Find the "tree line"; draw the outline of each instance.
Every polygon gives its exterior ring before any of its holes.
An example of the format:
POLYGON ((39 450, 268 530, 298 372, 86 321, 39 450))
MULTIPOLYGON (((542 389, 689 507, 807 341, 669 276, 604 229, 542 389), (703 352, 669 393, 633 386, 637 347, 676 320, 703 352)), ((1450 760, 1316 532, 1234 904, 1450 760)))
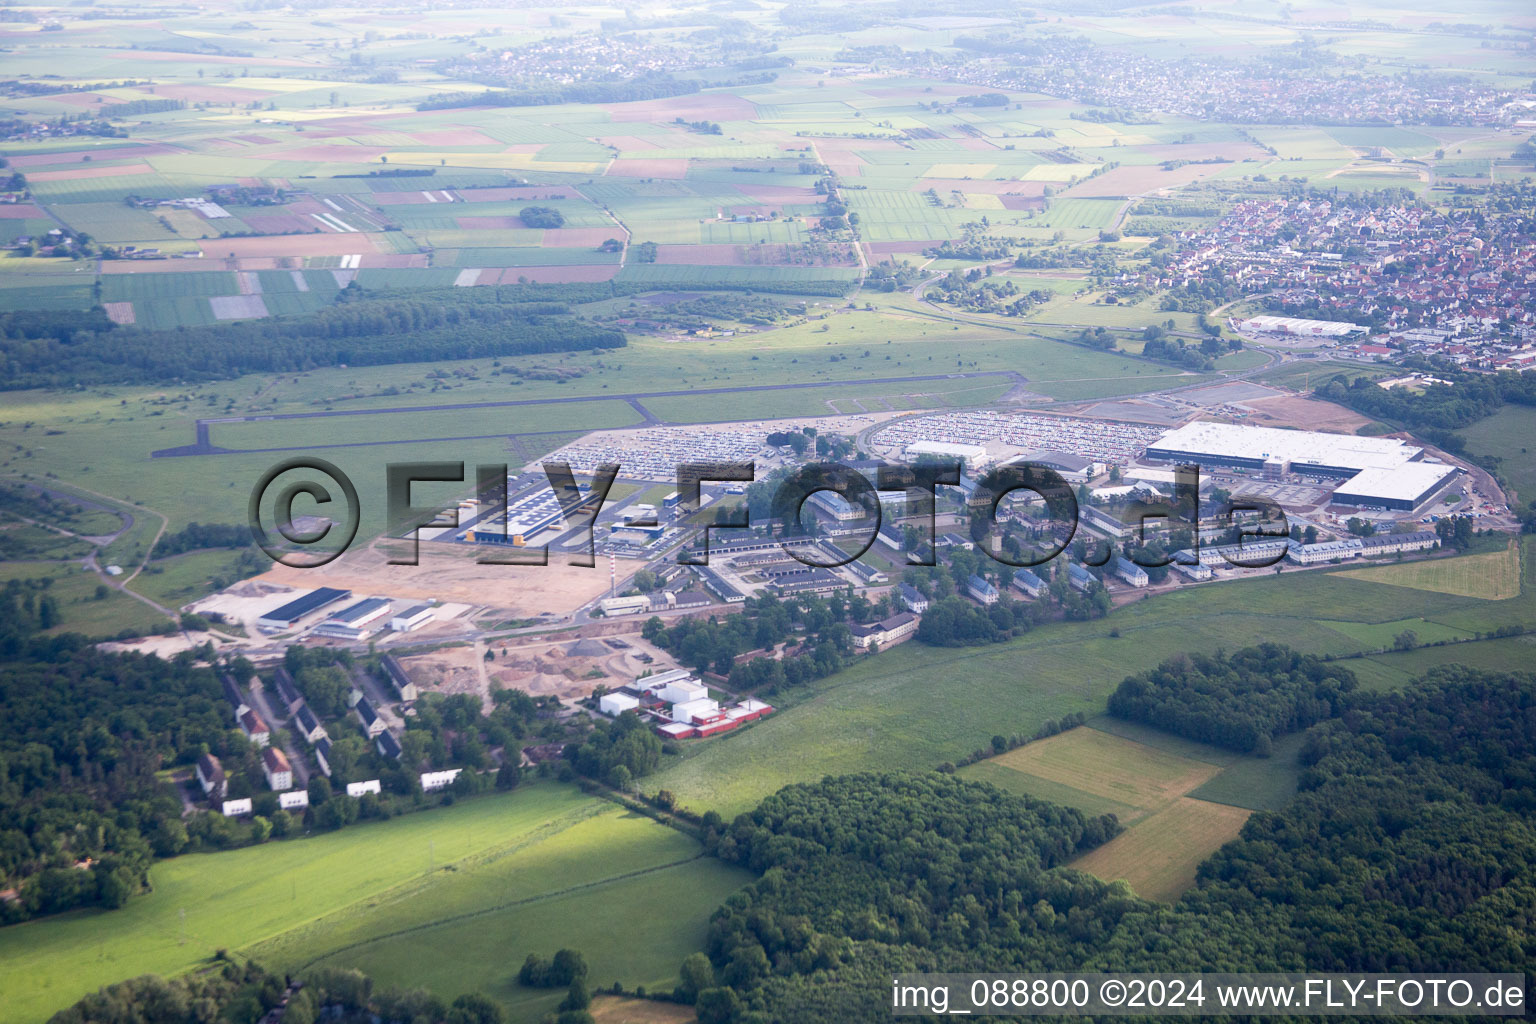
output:
POLYGON ((9 317, 0 322, 0 388, 12 389, 112 382, 155 382, 232 377, 255 372, 291 372, 344 364, 355 366, 621 348, 627 343, 623 333, 576 319, 565 305, 487 301, 495 296, 463 296, 474 289, 450 289, 409 294, 375 293, 349 286, 332 306, 306 315, 152 331, 99 323, 89 330, 76 318, 69 338, 62 338, 41 317, 9 317))
POLYGON ((1315 395, 1371 417, 1401 424, 1412 429, 1435 428, 1445 431, 1467 427, 1493 414, 1506 403, 1536 406, 1536 382, 1530 375, 1506 371, 1494 374, 1474 373, 1423 360, 1409 360, 1404 363, 1410 368, 1430 372, 1438 378, 1450 381, 1450 385, 1429 385, 1417 391, 1406 388, 1383 389, 1362 376, 1348 382, 1339 375, 1316 388, 1315 395))
MULTIPOLYGON (((221 949, 213 965, 174 978, 146 975, 107 986, 51 1017, 50 1024, 185 1024, 192 1021, 218 1021, 222 1024, 257 1024, 275 1011, 284 1024, 311 1024, 323 1020, 349 1024, 504 1024, 505 1015, 500 1005, 480 993, 465 993, 449 1001, 423 989, 376 988, 372 978, 353 968, 316 967, 297 977, 275 973, 254 962, 238 963, 221 949)), ((591 1024, 591 1015, 564 1017, 559 1024, 591 1024)))
POLYGON ((512 107, 580 103, 599 104, 648 100, 673 97, 698 92, 700 87, 697 81, 675 79, 668 75, 654 75, 617 82, 581 82, 519 90, 504 89, 440 94, 418 102, 416 110, 423 111, 479 106, 512 107))

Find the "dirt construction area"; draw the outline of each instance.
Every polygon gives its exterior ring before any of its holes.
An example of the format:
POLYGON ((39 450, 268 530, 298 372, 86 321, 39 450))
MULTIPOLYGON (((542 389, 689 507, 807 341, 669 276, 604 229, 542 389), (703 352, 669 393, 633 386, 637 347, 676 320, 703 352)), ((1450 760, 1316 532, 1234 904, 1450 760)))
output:
POLYGON ((610 584, 606 563, 590 568, 564 565, 559 555, 552 555, 548 566, 478 564, 476 558, 486 553, 480 548, 422 541, 418 565, 388 565, 389 552, 376 543, 349 553, 322 568, 296 569, 279 565, 254 579, 258 582, 307 589, 323 586, 351 589, 358 597, 377 594, 403 599, 460 603, 498 610, 510 618, 532 618, 547 614, 561 618, 604 593, 610 584))
POLYGON ((1254 412, 1251 425, 1278 426, 1293 426, 1309 430, 1351 433, 1373 421, 1334 403, 1290 396, 1244 400, 1241 404, 1254 412))
POLYGON ((558 640, 513 638, 438 650, 400 658, 403 667, 422 691, 477 694, 488 707, 491 694, 500 689, 520 689, 536 697, 551 695, 565 699, 586 697, 599 684, 613 690, 639 677, 643 671, 660 672, 676 667, 671 658, 633 633, 609 638, 567 636, 558 640), (487 648, 494 657, 486 660, 487 648))

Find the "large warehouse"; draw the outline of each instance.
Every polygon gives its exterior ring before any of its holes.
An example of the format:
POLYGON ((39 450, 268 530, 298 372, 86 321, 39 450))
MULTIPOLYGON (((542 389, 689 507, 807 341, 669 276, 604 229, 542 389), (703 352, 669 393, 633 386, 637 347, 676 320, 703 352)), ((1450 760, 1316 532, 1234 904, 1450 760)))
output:
POLYGON ((1276 476, 1292 473, 1341 481, 1333 499, 1339 503, 1411 512, 1429 501, 1460 472, 1455 467, 1421 460, 1424 450, 1396 439, 1205 422, 1194 422, 1166 433, 1146 449, 1147 459, 1196 464, 1208 468, 1239 469, 1276 476))

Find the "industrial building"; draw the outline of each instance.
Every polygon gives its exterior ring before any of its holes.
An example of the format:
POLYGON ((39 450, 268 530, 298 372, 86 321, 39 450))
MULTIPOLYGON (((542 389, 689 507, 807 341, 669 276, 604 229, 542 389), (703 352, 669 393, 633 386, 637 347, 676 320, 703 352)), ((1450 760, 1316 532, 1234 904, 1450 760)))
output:
POLYGON ((1260 315, 1243 322, 1244 329, 1258 332, 1341 339, 1357 334, 1370 333, 1368 327, 1348 322, 1315 320, 1309 319, 1260 315))
POLYGON ((705 588, 726 603, 739 603, 745 600, 746 595, 729 582, 716 571, 706 566, 696 565, 692 567, 699 576, 705 588))
POLYGON ((373 597, 362 600, 339 611, 313 629, 313 634, 355 641, 363 639, 375 630, 368 625, 386 615, 390 611, 391 603, 387 598, 373 597))
POLYGON ((433 608, 429 605, 424 604, 414 606, 393 616, 390 622, 390 629, 396 632, 408 632, 422 627, 433 619, 433 608))
POLYGON ((973 470, 985 465, 989 460, 987 449, 981 445, 928 440, 917 440, 905 446, 905 455, 914 460, 925 456, 960 460, 964 468, 973 470))
POLYGON ((1355 507, 1414 513, 1429 504, 1461 474, 1459 469, 1439 463, 1415 462, 1388 469, 1366 469, 1334 491, 1332 498, 1335 503, 1355 507))
POLYGON ((782 576, 773 583, 773 588, 780 598, 809 593, 825 593, 849 587, 848 581, 828 569, 819 567, 805 567, 807 571, 782 576))
POLYGON ((1027 454, 1015 463, 1027 463, 1051 469, 1059 473, 1063 478, 1073 482, 1083 482, 1106 472, 1107 468, 1103 462, 1094 459, 1073 454, 1055 451, 1040 451, 1027 454))
POLYGON ((599 699, 599 711, 604 714, 617 717, 626 711, 638 710, 640 703, 639 698, 621 691, 603 694, 599 699))
POLYGON ((1146 448, 1147 459, 1196 464, 1204 467, 1242 470, 1279 478, 1287 473, 1339 482, 1332 499, 1341 504, 1413 512, 1431 500, 1460 473, 1458 469, 1441 463, 1422 461, 1424 450, 1396 439, 1205 422, 1194 422, 1167 433, 1146 448))
POLYGON ((280 630, 292 628, 305 618, 333 604, 351 597, 352 591, 344 589, 323 587, 291 600, 268 612, 258 619, 258 627, 268 630, 280 630))
POLYGON ((647 595, 631 595, 605 598, 599 602, 599 607, 605 616, 613 616, 642 613, 650 611, 652 607, 651 600, 647 595))

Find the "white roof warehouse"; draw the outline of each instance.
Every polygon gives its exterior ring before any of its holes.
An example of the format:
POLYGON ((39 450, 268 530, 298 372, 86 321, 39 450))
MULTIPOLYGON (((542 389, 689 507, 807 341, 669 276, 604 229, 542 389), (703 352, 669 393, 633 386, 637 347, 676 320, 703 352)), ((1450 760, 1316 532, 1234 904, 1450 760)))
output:
POLYGON ((1454 466, 1419 461, 1425 450, 1396 439, 1205 422, 1194 422, 1166 433, 1146 449, 1147 458, 1177 462, 1191 462, 1204 466, 1327 477, 1343 481, 1335 493, 1336 502, 1403 510, 1416 509, 1459 472, 1454 466))

